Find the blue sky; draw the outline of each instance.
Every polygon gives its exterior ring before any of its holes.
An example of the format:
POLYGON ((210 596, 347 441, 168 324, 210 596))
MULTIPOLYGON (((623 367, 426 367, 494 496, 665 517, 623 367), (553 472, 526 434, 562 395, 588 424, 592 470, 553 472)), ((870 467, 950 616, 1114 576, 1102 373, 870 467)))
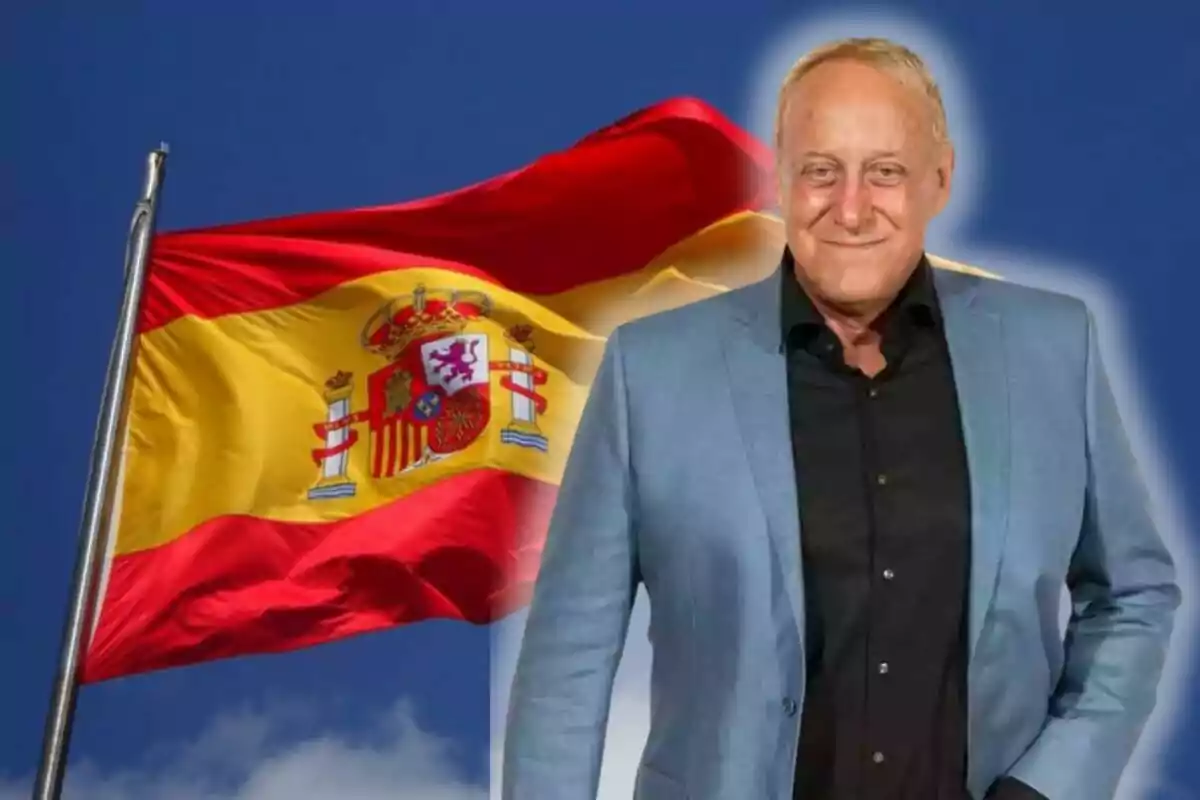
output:
MULTIPOLYGON (((567 12, 560 4, 460 4, 459 10, 434 12, 435 3, 359 3, 336 13, 323 4, 247 2, 169 12, 177 4, 125 4, 125 12, 101 12, 63 1, 35 11, 1 11, 0 254, 8 285, 3 293, 4 371, 9 377, 3 472, 5 520, 0 548, 0 798, 19 797, 35 767, 66 600, 91 440, 118 300, 125 235, 146 152, 163 139, 173 146, 159 224, 164 229, 398 201, 458 187, 523 164, 637 108, 679 93, 700 96, 749 128, 760 124, 759 67, 795 40, 788 33, 823 11, 821 4, 763 3, 698 11, 674 3, 567 12)), ((912 30, 953 56, 944 61, 958 87, 950 123, 965 131, 960 198, 932 241, 934 252, 1052 283, 1101 282, 1112 290, 1125 358, 1136 370, 1139 418, 1156 437, 1162 472, 1178 488, 1200 479, 1200 425, 1195 416, 1191 303, 1197 295, 1195 196, 1200 154, 1194 135, 1200 103, 1200 52, 1193 40, 1200 12, 1182 3, 1144 3, 1139 14, 1089 3, 1009 2, 1003 8, 930 2, 905 3, 906 16, 841 11, 831 32, 912 30)), ((501 688, 510 648, 492 653, 493 636, 510 643, 519 616, 499 632, 447 622, 420 624, 286 655, 237 659, 89 686, 81 692, 73 752, 80 798, 300 798, 332 796, 323 788, 353 779, 370 798, 403 784, 415 796, 452 800, 486 795, 490 738, 493 666, 501 688)), ((1200 765, 1186 755, 1200 742, 1200 712, 1184 713, 1164 755, 1161 798, 1200 796, 1200 765)), ((636 758, 645 645, 637 622, 617 712, 614 758, 636 758)), ((1200 519, 1197 501, 1176 492, 1180 520, 1200 519)), ((1200 704, 1191 688, 1168 696, 1169 703, 1200 704)), ((616 763, 613 787, 628 774, 616 763)))

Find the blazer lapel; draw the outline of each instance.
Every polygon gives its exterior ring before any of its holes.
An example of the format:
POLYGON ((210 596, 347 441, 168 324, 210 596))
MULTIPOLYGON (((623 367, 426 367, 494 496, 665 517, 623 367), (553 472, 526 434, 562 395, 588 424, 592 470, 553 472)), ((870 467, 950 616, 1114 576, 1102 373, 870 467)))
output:
POLYGON ((1008 525, 1010 451, 1010 429, 1007 367, 1003 326, 1000 315, 975 303, 975 293, 981 278, 937 268, 935 275, 958 394, 969 468, 972 511, 971 524, 970 635, 969 655, 973 659, 985 618, 994 598, 1008 525))
POLYGON ((780 327, 780 282, 783 272, 779 269, 767 278, 725 295, 733 308, 733 324, 722 337, 730 390, 740 432, 769 533, 783 574, 783 581, 802 642, 804 627, 803 584, 800 551, 800 522, 791 439, 785 357, 782 351, 780 327))

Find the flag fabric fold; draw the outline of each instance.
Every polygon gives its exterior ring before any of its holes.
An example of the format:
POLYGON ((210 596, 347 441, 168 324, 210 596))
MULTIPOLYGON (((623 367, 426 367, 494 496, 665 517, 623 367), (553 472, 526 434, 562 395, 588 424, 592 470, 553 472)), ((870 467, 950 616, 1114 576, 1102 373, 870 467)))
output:
POLYGON ((387 206, 317 213, 160 234, 153 244, 137 339, 112 548, 102 580, 97 622, 84 662, 84 683, 244 654, 280 652, 425 619, 450 618, 486 625, 524 601, 578 416, 604 339, 615 324, 753 280, 772 267, 782 240, 777 220, 765 213, 773 198, 770 151, 702 101, 681 97, 641 110, 514 171, 444 195, 387 206))

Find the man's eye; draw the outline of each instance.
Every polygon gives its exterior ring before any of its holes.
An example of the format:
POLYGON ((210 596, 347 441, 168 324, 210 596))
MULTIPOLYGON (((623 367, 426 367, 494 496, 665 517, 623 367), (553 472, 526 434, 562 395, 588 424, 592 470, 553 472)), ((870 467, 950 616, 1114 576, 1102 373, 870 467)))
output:
POLYGON ((873 173, 880 178, 886 181, 896 181, 902 178, 904 174, 903 168, 897 165, 878 165, 873 168, 873 173))
POLYGON ((831 180, 835 177, 835 172, 834 168, 826 165, 810 165, 804 169, 803 174, 811 180, 818 182, 823 182, 831 180))

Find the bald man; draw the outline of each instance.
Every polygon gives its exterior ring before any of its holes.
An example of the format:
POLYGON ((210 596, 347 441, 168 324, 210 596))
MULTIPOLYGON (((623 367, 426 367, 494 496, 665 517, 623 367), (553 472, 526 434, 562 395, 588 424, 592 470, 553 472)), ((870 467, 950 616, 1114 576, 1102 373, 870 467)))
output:
POLYGON ((781 86, 776 127, 779 197, 788 240, 774 275, 738 290, 624 325, 611 336, 577 432, 548 535, 512 688, 504 757, 505 800, 593 800, 597 790, 612 685, 638 585, 650 597, 653 661, 650 733, 637 774, 635 800, 1101 800, 1111 798, 1152 707, 1180 594, 1170 557, 1151 518, 1098 351, 1093 316, 1081 300, 932 266, 925 252, 925 230, 949 199, 955 160, 939 90, 919 56, 893 41, 856 39, 830 43, 798 60, 781 86), (1074 611, 1066 631, 1058 629, 1063 587, 1069 589, 1074 611))

